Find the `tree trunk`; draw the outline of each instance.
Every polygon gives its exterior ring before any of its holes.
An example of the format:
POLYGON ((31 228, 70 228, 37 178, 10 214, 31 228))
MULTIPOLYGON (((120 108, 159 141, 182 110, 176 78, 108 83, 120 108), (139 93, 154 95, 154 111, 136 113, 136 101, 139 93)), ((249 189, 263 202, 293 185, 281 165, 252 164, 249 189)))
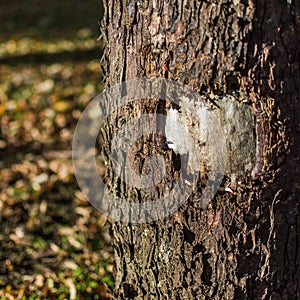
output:
MULTIPOLYGON (((224 127, 228 149, 226 170, 223 185, 207 207, 199 208, 196 192, 173 214, 161 220, 139 224, 112 222, 111 226, 114 239, 116 270, 116 298, 121 299, 300 299, 300 223, 299 210, 300 166, 299 160, 300 108, 299 102, 300 88, 300 2, 296 0, 243 0, 195 1, 173 0, 134 1, 104 0, 105 14, 102 23, 103 34, 106 41, 105 57, 106 63, 106 87, 111 86, 115 83, 136 78, 167 78, 190 86, 204 98, 216 104, 216 111, 221 111, 219 118, 224 127), (223 117, 229 111, 229 102, 233 104, 235 120, 223 117), (242 152, 242 142, 247 144, 246 151, 242 152), (229 123, 234 130, 226 129, 229 123)), ((164 110, 168 116, 168 107, 160 107, 160 102, 145 101, 136 107, 136 111, 164 110)), ((127 193, 128 201, 141 201, 137 193, 127 193)), ((134 111, 125 113, 125 119, 130 120, 134 111)), ((109 161, 110 154, 108 150, 105 155, 109 161)), ((187 120, 186 127, 192 127, 187 120)), ((119 179, 109 178, 113 182, 119 179)), ((107 137, 104 144, 109 142, 107 137)))

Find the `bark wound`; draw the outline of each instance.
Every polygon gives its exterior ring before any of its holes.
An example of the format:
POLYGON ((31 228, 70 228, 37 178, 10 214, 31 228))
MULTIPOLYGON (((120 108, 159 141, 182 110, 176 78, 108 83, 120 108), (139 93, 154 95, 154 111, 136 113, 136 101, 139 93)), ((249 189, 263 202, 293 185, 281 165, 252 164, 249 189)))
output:
MULTIPOLYGON (((180 141, 182 134, 191 134, 191 143, 196 143, 198 146, 199 155, 202 159, 201 164, 205 165, 207 169, 211 169, 211 162, 221 156, 225 158, 225 169, 224 175, 230 178, 231 185, 236 186, 238 182, 250 174, 255 165, 255 122, 251 106, 245 103, 236 101, 233 97, 228 95, 224 96, 215 96, 212 100, 214 105, 208 105, 205 97, 200 98, 198 103, 194 103, 194 109, 197 113, 199 118, 192 118, 192 112, 188 111, 185 107, 181 107, 180 110, 171 110, 167 112, 166 131, 167 140, 180 141), (212 152, 212 147, 211 142, 215 143, 219 143, 222 138, 225 142, 225 149, 214 149, 218 152, 212 152), (186 131, 182 131, 178 128, 174 128, 173 123, 179 123, 186 126, 186 131), (214 135, 208 140, 207 134, 214 135), (201 115, 201 113, 205 114, 205 118, 201 115), (217 130, 221 127, 221 131, 217 130), (218 119, 218 124, 215 123, 218 119)), ((183 142, 174 146, 177 150, 188 155, 191 148, 191 146, 183 142)), ((196 161, 194 162, 195 170, 199 167, 196 161)))

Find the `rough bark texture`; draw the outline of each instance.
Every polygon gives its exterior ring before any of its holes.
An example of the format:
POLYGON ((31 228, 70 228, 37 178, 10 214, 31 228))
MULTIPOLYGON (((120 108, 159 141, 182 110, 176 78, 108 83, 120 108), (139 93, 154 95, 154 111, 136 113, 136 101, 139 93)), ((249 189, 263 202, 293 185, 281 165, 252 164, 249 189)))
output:
MULTIPOLYGON (((201 210, 192 196, 179 211, 166 219, 146 224, 125 224, 118 222, 112 223, 116 263, 116 298, 121 299, 300 299, 300 222, 299 211, 300 167, 299 159, 300 155, 299 139, 300 129, 300 2, 296 0, 249 0, 188 1, 180 0, 158 1, 135 1, 105 0, 106 10, 102 26, 106 47, 105 53, 107 78, 106 85, 138 77, 165 77, 187 84, 204 96, 214 99, 221 97, 230 97, 231 101, 242 102, 250 106, 255 120, 249 124, 249 135, 255 130, 255 159, 251 176, 245 172, 244 178, 240 178, 232 193, 218 193, 208 207, 201 210)), ((130 201, 138 201, 136 193, 129 193, 130 201)), ((154 104, 146 102, 149 107, 154 104)))

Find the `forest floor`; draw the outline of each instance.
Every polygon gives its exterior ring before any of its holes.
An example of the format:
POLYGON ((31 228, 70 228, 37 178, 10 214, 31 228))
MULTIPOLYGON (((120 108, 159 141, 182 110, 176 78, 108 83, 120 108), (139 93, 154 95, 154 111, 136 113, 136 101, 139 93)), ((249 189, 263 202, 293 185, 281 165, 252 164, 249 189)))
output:
POLYGON ((82 111, 91 100, 103 89, 100 64, 101 46, 97 39, 99 32, 98 22, 101 17, 101 9, 99 0, 75 1, 64 1, 14 0, 0 2, 0 19, 2 27, 0 38, 0 217, 0 299, 109 299, 107 286, 113 287, 112 271, 113 267, 112 251, 105 217, 92 207, 79 189, 74 176, 71 157, 71 146, 74 129, 82 111))

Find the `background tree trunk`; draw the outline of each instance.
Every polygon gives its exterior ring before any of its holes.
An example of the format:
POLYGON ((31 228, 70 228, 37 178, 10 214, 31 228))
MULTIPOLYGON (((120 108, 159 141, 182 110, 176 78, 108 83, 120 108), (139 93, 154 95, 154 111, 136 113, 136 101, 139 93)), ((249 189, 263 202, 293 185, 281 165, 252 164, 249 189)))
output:
MULTIPOLYGON (((118 299, 300 299, 300 240, 299 197, 300 167, 299 160, 300 108, 299 104, 300 86, 300 2, 292 0, 283 1, 277 0, 223 0, 210 2, 174 0, 168 1, 130 1, 106 0, 102 28, 106 43, 105 57, 106 63, 106 87, 125 80, 144 77, 164 77, 189 85, 201 95, 217 99, 230 96, 233 102, 241 102, 251 110, 252 118, 243 124, 244 131, 253 137, 252 147, 256 158, 252 165, 252 179, 245 170, 243 178, 232 178, 233 170, 226 170, 233 193, 218 193, 206 208, 200 209, 192 196, 177 212, 165 219, 145 224, 112 223, 116 264, 116 291, 118 299)), ((130 201, 138 201, 136 194, 130 193, 130 201)), ((233 148, 239 142, 232 137, 233 148)), ((241 170, 245 168, 241 161, 237 167, 241 170)), ((244 110, 243 106, 236 106, 235 110, 244 110)), ((146 102, 141 110, 152 102, 146 102)))

